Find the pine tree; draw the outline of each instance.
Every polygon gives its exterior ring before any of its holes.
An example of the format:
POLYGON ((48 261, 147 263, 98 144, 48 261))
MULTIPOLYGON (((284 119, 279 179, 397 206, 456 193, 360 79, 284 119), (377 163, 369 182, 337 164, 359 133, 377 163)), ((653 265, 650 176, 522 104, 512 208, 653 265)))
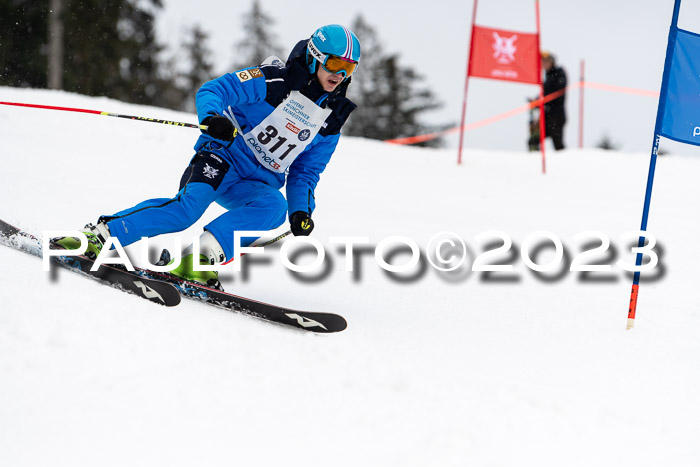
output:
MULTIPOLYGON (((429 89, 418 87, 423 79, 413 68, 401 65, 398 54, 386 55, 376 32, 360 15, 355 20, 352 27, 360 41, 363 53, 357 73, 352 78, 352 84, 349 88, 349 97, 359 106, 351 115, 343 131, 347 135, 383 140, 412 136, 436 131, 441 128, 421 123, 420 118, 424 112, 435 110, 441 106, 429 89)), ((439 138, 421 144, 425 146, 437 146, 441 143, 439 138)))
POLYGON ((63 10, 64 34, 64 77, 63 85, 65 90, 90 95, 114 96, 113 89, 123 88, 122 84, 120 65, 122 46, 117 26, 122 1, 104 2, 97 0, 67 0, 63 10))
POLYGON ((212 51, 207 47, 208 35, 199 25, 195 25, 190 31, 188 37, 183 44, 182 48, 188 61, 188 69, 183 72, 179 72, 177 78, 177 86, 181 91, 183 101, 180 109, 191 112, 195 111, 195 96, 198 89, 206 82, 213 78, 213 65, 211 57, 212 51))
POLYGON ((242 15, 243 24, 246 25, 244 32, 245 36, 242 40, 236 43, 233 50, 235 59, 231 71, 247 67, 260 65, 267 57, 273 55, 277 56, 284 61, 287 57, 283 55, 282 49, 277 44, 277 39, 273 32, 274 28, 274 20, 263 11, 259 0, 253 0, 251 9, 249 12, 242 15))
MULTIPOLYGON (((162 0, 64 0, 59 20, 63 30, 63 90, 90 95, 107 96, 126 101, 155 105, 160 105, 168 87, 172 85, 163 74, 159 56, 163 48, 156 40, 154 25, 155 14, 162 6, 162 0)), ((0 17, 3 23, 3 30, 0 34, 0 85, 47 88, 49 0, 0 0, 0 17)))
POLYGON ((117 0, 106 2, 99 0, 67 0, 65 24, 66 38, 64 89, 89 95, 105 95, 124 101, 152 105, 161 105, 162 87, 167 85, 160 72, 159 55, 164 48, 156 40, 154 24, 155 13, 162 8, 161 0, 117 0))
POLYGON ((0 0, 0 19, 2 26, 0 33, 0 85, 6 86, 44 88, 47 86, 47 68, 46 49, 48 30, 48 0, 0 0))
POLYGON ((155 30, 155 15, 162 7, 162 0, 130 0, 124 2, 120 12, 117 28, 123 49, 122 55, 119 60, 122 83, 120 91, 115 97, 124 101, 159 106, 164 104, 161 99, 162 89, 169 84, 161 74, 159 57, 164 48, 157 40, 155 30))
POLYGON ((384 127, 390 119, 390 109, 384 108, 381 101, 392 91, 386 80, 377 80, 372 75, 383 69, 384 51, 375 29, 365 22, 360 14, 353 23, 352 29, 360 41, 361 48, 363 52, 357 72, 352 77, 348 95, 358 106, 343 129, 344 134, 374 139, 382 139, 383 131, 379 129, 384 127))

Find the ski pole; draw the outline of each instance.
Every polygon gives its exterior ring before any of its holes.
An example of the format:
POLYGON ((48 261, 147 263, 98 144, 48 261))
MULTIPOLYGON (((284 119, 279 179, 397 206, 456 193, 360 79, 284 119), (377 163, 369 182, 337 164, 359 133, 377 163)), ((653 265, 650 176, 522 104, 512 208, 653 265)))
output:
POLYGON ((208 126, 188 123, 178 122, 170 120, 158 119, 143 117, 126 115, 96 110, 85 109, 44 105, 10 102, 0 102, 1 105, 6 105, 53 110, 77 112, 123 118, 134 120, 151 122, 183 127, 193 128, 203 130, 207 130, 208 126))
POLYGON ((268 240, 259 244, 252 245, 252 247, 262 247, 267 246, 280 240, 286 237, 291 234, 291 230, 289 230, 285 232, 274 238, 270 240, 268 240))
MULTIPOLYGON (((291 234, 291 229, 274 238, 258 244, 253 244, 250 248, 264 247, 277 242, 281 240, 291 234)), ((236 258, 231 258, 222 264, 227 265, 232 262, 236 258)), ((248 253, 239 253, 240 258, 248 253)))

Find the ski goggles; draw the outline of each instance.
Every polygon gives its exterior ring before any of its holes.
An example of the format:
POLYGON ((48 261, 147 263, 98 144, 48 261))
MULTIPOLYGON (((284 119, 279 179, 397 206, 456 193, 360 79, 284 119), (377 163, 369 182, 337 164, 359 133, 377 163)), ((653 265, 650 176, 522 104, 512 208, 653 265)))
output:
POLYGON ((346 79, 353 74, 358 66, 358 62, 335 55, 328 55, 324 54, 317 49, 311 40, 308 42, 308 49, 311 54, 322 66, 326 71, 332 74, 343 74, 346 79))
POLYGON ((347 78, 353 74, 357 67, 358 63, 354 61, 333 55, 328 55, 326 59, 325 63, 322 63, 323 68, 330 73, 335 74, 343 74, 347 78))

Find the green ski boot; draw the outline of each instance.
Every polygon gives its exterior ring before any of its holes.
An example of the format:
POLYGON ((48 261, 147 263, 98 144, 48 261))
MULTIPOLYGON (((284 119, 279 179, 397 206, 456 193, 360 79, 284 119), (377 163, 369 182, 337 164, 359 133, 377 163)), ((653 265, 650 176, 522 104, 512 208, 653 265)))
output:
MULTIPOLYGON (((218 271, 195 271, 193 263, 194 259, 194 254, 190 254, 183 257, 179 266, 176 268, 170 271, 170 274, 186 280, 208 286, 219 290, 223 290, 220 282, 218 278, 218 271)), ((210 265, 210 261, 206 255, 200 253, 199 258, 199 265, 210 265)))
MULTIPOLYGON (((88 224, 81 231, 87 237, 88 243, 87 247, 83 255, 95 260, 99 254, 107 238, 110 238, 110 232, 106 224, 102 222, 98 222, 98 225, 88 224)), ((76 237, 61 237, 59 238, 53 239, 53 242, 68 250, 75 250, 80 248, 81 244, 80 239, 76 237)))

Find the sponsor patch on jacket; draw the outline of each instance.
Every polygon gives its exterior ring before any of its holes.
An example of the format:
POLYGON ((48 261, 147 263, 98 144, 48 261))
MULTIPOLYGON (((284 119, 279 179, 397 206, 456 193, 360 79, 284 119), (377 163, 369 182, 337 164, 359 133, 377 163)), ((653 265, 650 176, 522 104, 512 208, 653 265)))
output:
POLYGON ((251 79, 255 78, 259 78, 264 76, 259 68, 252 68, 254 69, 249 69, 236 72, 235 74, 241 82, 244 82, 251 79))

